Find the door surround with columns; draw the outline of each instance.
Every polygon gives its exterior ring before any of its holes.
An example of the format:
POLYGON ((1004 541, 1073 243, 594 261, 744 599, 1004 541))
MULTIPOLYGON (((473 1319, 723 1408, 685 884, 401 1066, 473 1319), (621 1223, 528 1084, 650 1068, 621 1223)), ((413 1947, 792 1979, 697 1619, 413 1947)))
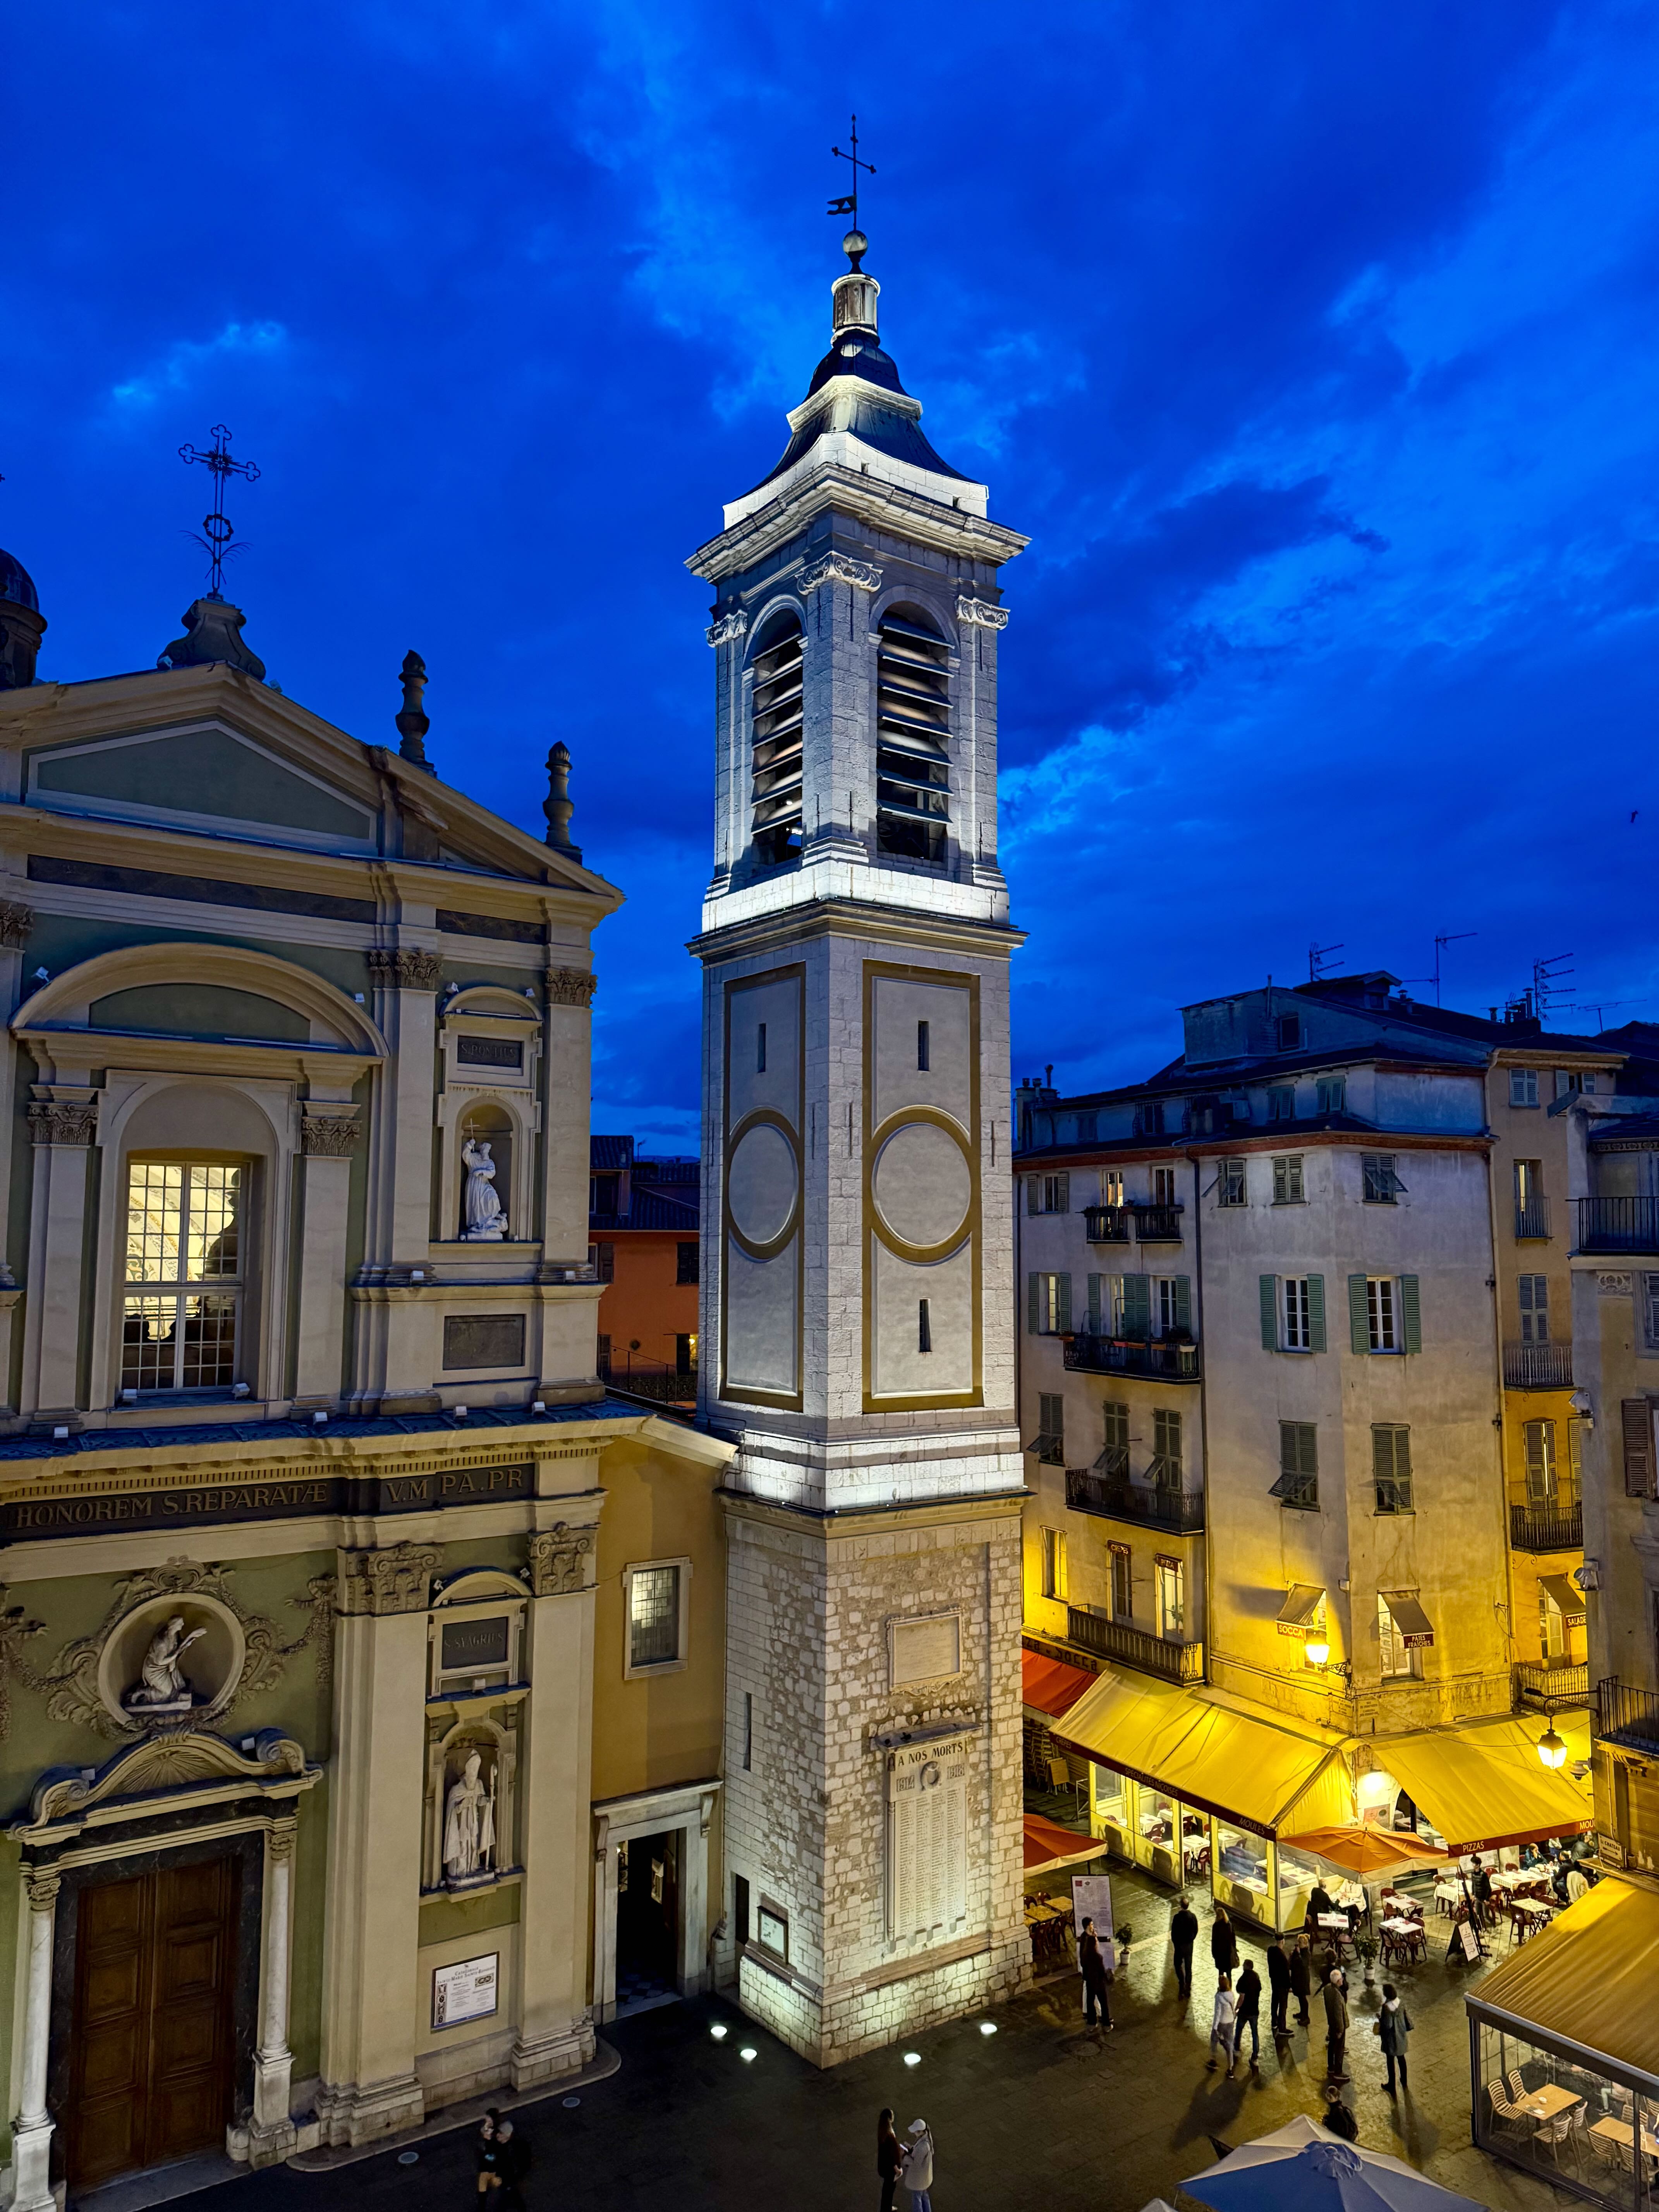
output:
POLYGON ((711 1778, 605 1800, 593 1805, 594 1851, 592 2015, 596 2024, 612 2019, 617 2008, 617 1844, 659 1833, 678 1832, 683 1839, 676 1972, 681 1995, 698 1995, 708 1985, 708 1836, 720 1780, 711 1778))

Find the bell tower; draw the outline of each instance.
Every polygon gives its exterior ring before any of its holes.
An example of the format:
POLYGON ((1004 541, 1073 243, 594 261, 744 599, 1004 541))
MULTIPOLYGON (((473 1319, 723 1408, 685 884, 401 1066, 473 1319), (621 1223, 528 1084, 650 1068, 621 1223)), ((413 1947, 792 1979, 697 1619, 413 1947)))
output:
POLYGON ((832 293, 831 337, 772 471, 724 510, 724 527, 687 564, 713 586, 717 714, 715 864, 694 951, 704 964, 704 1264, 700 1368, 705 1417, 743 1443, 728 1498, 726 1911, 744 2008, 804 2054, 827 2065, 1010 1992, 1026 1969, 1021 1905, 1020 1449, 1014 1418, 1007 993, 1015 932, 997 856, 996 720, 1000 567, 1028 541, 988 519, 988 490, 939 459, 878 335, 879 290, 856 228, 832 293))

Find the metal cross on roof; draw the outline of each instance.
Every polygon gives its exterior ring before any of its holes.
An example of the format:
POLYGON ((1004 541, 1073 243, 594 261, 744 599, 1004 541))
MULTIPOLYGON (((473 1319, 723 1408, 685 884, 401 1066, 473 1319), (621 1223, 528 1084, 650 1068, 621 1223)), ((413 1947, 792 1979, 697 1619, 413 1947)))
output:
POLYGON ((832 155, 850 161, 854 173, 854 188, 851 194, 831 199, 828 210, 830 215, 847 214, 852 217, 853 228, 858 228, 858 172, 862 169, 873 177, 875 172, 874 166, 860 159, 858 153, 858 137, 855 112, 851 118, 851 152, 847 152, 836 146, 832 146, 832 155))
POLYGON ((210 556, 210 596, 220 598, 224 560, 242 547, 233 544, 234 528, 223 512, 225 478, 237 475, 251 483, 258 480, 260 471, 254 463, 234 460, 228 449, 233 433, 222 423, 212 427, 213 447, 204 451, 187 443, 179 449, 180 459, 187 464, 206 465, 212 473, 214 486, 213 510, 204 520, 202 535, 191 534, 210 556))

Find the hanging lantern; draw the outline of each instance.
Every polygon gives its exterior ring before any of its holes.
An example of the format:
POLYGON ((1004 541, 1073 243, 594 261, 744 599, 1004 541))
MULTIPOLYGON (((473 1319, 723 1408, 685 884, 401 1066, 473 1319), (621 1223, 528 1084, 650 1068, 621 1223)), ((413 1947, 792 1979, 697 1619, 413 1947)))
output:
POLYGON ((1547 1768, 1557 1771, 1565 1764, 1568 1751, 1568 1745, 1554 1729, 1553 1723, 1538 1741, 1537 1749, 1540 1761, 1547 1768))

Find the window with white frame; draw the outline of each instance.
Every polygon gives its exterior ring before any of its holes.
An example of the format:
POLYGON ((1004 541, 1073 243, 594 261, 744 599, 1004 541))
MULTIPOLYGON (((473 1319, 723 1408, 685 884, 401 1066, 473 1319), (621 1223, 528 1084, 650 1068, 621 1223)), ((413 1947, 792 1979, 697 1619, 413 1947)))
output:
POLYGON ((231 1389, 236 1380, 239 1322, 243 1287, 243 1218, 247 1176, 243 1164, 216 1162, 133 1159, 128 1170, 122 1341, 122 1390, 140 1393, 231 1389))
POLYGON ((1103 1450, 1096 1464, 1096 1471, 1109 1478, 1122 1480, 1129 1475, 1130 1413, 1127 1403, 1110 1401, 1103 1404, 1103 1450))
POLYGON ((1273 1159, 1273 1204, 1278 1205, 1305 1203, 1303 1156, 1284 1156, 1273 1159))
POLYGON ((1064 1601, 1067 1595, 1066 1563, 1066 1538, 1064 1531, 1046 1527, 1042 1529, 1042 1593, 1045 1599, 1064 1601))
POLYGON ((1550 1342, 1548 1278, 1541 1274, 1522 1274, 1518 1277, 1518 1294, 1522 1343, 1530 1345, 1543 1345, 1550 1342))
POLYGON ((1322 1115, 1343 1113, 1346 1107, 1346 1079, 1340 1076, 1319 1079, 1316 1087, 1316 1110, 1322 1115))
POLYGON ((1269 1122, 1291 1121, 1295 1119, 1295 1090, 1293 1085, 1272 1086, 1267 1091, 1267 1119, 1269 1122))
POLYGON ((1556 1423, 1550 1419, 1535 1419, 1523 1424, 1522 1435, 1528 1504, 1540 1508, 1559 1503, 1556 1423))
POLYGON ((688 1650, 690 1559, 681 1559, 629 1565, 623 1571, 627 1648, 626 1675, 655 1673, 684 1665, 688 1650))
POLYGON ((1068 1172, 1032 1176, 1028 1185, 1028 1211, 1033 1214, 1046 1213, 1065 1213, 1070 1211, 1068 1172))
POLYGON ((1386 1680, 1419 1675, 1422 1668, 1419 1649, 1407 1645, 1385 1598, 1378 1593, 1377 1611, 1381 1674, 1386 1680))
POLYGON ((1397 1283, 1394 1278, 1370 1277, 1366 1283, 1367 1310, 1370 1349, 1372 1352, 1395 1352, 1401 1348, 1398 1321, 1397 1283))
POLYGON ((1181 1340, 1191 1339, 1192 1327, 1190 1277, 1153 1278, 1154 1310, 1158 1334, 1160 1337, 1181 1340))
POLYGON ((1101 1204, 1111 1207, 1120 1207, 1125 1203, 1124 1176, 1121 1170, 1103 1170, 1100 1174, 1101 1204))
POLYGON ((1509 1071, 1509 1102, 1511 1107, 1536 1108, 1539 1103, 1538 1070, 1531 1067, 1515 1067, 1509 1071))
POLYGON ((1155 1600, 1158 1635, 1164 1639, 1181 1639, 1185 1633, 1184 1566, 1179 1559, 1160 1555, 1155 1560, 1155 1600))
POLYGON ((1246 1163, 1242 1158, 1223 1159, 1219 1164, 1217 1190, 1217 1203, 1225 1206, 1243 1206, 1247 1202, 1246 1163))
POLYGON ((1179 1492, 1182 1480, 1182 1427, 1181 1413, 1158 1408, 1154 1413, 1153 1457, 1148 1471, 1156 1487, 1161 1491, 1179 1492))
POLYGON ((1133 1618, 1133 1579, 1130 1547, 1114 1541, 1109 1547, 1112 1616, 1115 1620, 1127 1622, 1133 1618))
POLYGON ((1152 1205, 1158 1207, 1170 1207, 1176 1203, 1176 1171, 1172 1167, 1157 1167, 1152 1170, 1151 1180, 1152 1205))
POLYGON ((1064 1334, 1071 1328, 1071 1278, 1069 1273, 1032 1273, 1028 1279, 1028 1312, 1029 1333, 1035 1334, 1064 1334))
POLYGON ((1283 1304, 1281 1340, 1284 1349, 1290 1351, 1310 1351, 1312 1347, 1312 1321, 1310 1278, 1284 1278, 1281 1283, 1283 1304))

